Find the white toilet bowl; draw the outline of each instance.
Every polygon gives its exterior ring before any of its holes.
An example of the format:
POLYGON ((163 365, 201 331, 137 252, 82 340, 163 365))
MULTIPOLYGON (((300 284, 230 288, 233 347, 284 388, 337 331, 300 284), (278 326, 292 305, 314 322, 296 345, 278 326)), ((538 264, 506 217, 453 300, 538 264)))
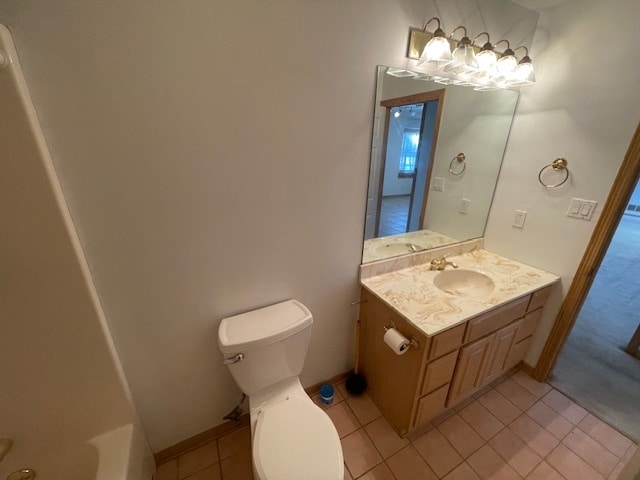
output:
POLYGON ((298 376, 302 368, 311 333, 312 315, 305 306, 294 300, 289 301, 223 319, 219 328, 219 345, 231 372, 239 386, 249 397, 252 437, 253 466, 256 480, 343 480, 344 472, 343 458, 340 439, 332 422, 323 410, 312 401, 301 386, 298 376))

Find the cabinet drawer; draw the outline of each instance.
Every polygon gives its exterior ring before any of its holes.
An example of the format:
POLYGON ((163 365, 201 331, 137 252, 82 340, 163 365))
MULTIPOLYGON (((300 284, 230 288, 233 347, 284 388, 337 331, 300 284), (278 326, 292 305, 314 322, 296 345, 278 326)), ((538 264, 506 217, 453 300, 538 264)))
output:
POLYGON ((432 338, 431 347, 428 358, 430 360, 440 357, 457 349, 462 343, 465 330, 465 324, 461 324, 437 335, 432 338))
POLYGON ((517 332, 515 341, 519 342, 527 337, 531 336, 534 332, 538 324, 540 318, 542 314, 542 309, 539 309, 527 314, 526 314, 520 327, 517 332))
POLYGON ((521 317, 525 314, 528 305, 531 297, 527 296, 509 303, 491 311, 476 317, 469 321, 464 341, 466 343, 475 340, 493 332, 521 317))
POLYGON ((458 350, 456 350, 432 362, 427 365, 426 371, 421 390, 421 395, 424 395, 450 382, 454 371, 458 355, 458 350))
POLYGON ((422 425, 432 419, 444 410, 449 386, 448 384, 441 387, 429 394, 420 398, 418 405, 414 426, 422 425))
POLYGON ((533 293, 527 311, 532 311, 539 308, 543 307, 545 305, 546 301, 549 296, 551 289, 554 286, 552 285, 544 288, 533 293))

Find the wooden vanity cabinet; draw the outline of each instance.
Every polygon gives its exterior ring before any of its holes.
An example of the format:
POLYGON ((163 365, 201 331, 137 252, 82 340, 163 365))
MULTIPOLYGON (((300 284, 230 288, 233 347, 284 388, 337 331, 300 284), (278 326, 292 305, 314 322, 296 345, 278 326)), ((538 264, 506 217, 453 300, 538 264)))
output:
POLYGON ((461 324, 432 337, 424 375, 420 391, 417 397, 417 409, 409 428, 423 424, 445 410, 450 384, 457 364, 459 351, 463 341, 466 325, 461 324))
POLYGON ((366 289, 362 289, 362 301, 360 309, 358 373, 363 375, 367 382, 367 391, 374 402, 401 436, 406 434, 411 423, 414 407, 414 399, 419 386, 417 380, 423 376, 430 339, 423 334, 366 289), (396 355, 386 344, 383 339, 385 327, 393 325, 406 337, 413 337, 418 343, 418 348, 410 348, 402 355, 396 355))
POLYGON ((358 370, 368 381, 367 391, 393 427, 402 436, 412 429, 417 428, 498 378, 521 361, 528 351, 536 327, 551 287, 549 286, 501 306, 433 336, 427 336, 394 311, 384 302, 363 287, 360 317, 358 370), (383 342, 384 328, 393 325, 405 336, 416 340, 418 348, 412 348, 402 355, 397 355, 383 342))

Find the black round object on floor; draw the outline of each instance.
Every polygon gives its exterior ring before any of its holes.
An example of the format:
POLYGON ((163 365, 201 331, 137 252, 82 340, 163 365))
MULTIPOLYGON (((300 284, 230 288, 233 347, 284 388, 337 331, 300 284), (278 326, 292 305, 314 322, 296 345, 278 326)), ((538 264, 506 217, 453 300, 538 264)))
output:
POLYGON ((353 373, 347 379, 345 383, 345 387, 348 392, 353 395, 359 395, 363 393, 366 389, 367 384, 366 380, 363 376, 359 374, 353 373))

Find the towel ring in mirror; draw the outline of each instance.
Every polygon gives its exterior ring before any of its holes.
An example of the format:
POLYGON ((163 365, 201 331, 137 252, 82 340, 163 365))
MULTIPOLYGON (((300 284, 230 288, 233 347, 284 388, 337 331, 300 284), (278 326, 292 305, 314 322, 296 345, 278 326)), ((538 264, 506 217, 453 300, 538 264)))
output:
POLYGON ((547 188, 554 188, 558 187, 562 185, 568 180, 569 176, 568 163, 565 158, 557 158, 550 164, 545 166, 541 169, 539 173, 538 178, 540 184, 547 188), (555 171, 564 171, 565 174, 563 179, 559 183, 553 184, 546 184, 542 179, 542 175, 548 168, 552 168, 555 171))
POLYGON ((452 175, 459 176, 465 171, 466 167, 466 157, 464 153, 460 153, 452 159, 449 167, 449 171, 452 175))

